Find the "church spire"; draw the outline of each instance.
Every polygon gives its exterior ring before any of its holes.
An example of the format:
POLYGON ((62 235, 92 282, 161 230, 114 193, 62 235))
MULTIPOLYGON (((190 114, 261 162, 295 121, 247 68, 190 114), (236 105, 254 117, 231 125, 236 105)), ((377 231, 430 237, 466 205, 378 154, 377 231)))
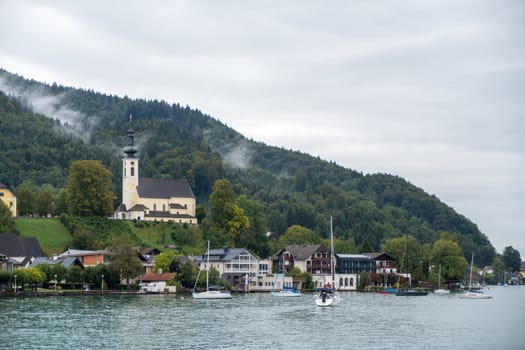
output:
POLYGON ((133 121, 132 119, 132 115, 130 113, 129 122, 129 128, 127 132, 128 142, 127 146, 123 148, 123 153, 125 153, 128 158, 134 158, 136 152, 137 154, 138 150, 134 145, 134 133, 132 125, 133 121))

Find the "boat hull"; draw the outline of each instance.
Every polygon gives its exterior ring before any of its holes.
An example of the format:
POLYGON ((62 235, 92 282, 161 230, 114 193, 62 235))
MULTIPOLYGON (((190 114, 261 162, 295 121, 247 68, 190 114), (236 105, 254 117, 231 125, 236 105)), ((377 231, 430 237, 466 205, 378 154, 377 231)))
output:
POLYGON ((322 307, 334 306, 339 304, 342 300, 340 296, 336 294, 334 290, 332 289, 321 289, 319 293, 314 296, 314 299, 317 306, 322 307))
POLYGON ((469 293, 458 294, 458 298, 467 299, 488 299, 492 298, 492 296, 487 294, 476 292, 478 293, 473 293, 469 292, 469 293))
POLYGON ((230 293, 226 291, 207 291, 203 292, 196 292, 192 293, 193 298, 198 300, 201 299, 231 299, 232 297, 230 293))
POLYGON ((399 291, 394 294, 397 296, 424 296, 428 295, 428 292, 424 291, 409 290, 407 291, 399 291))

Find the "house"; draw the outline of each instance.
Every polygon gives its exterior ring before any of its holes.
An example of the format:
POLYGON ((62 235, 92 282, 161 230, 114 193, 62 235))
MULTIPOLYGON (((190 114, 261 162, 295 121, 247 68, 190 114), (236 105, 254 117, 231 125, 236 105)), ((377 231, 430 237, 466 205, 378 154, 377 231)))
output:
POLYGON ((364 255, 369 257, 374 260, 376 268, 374 272, 378 274, 397 274, 397 264, 395 259, 391 256, 383 252, 371 252, 369 253, 361 253, 364 255))
POLYGON ((196 204, 196 199, 188 181, 184 179, 167 179, 139 178, 139 158, 135 156, 139 149, 134 146, 134 132, 132 126, 132 119, 130 115, 130 125, 128 131, 128 145, 122 149, 124 153, 122 175, 122 202, 116 210, 113 219, 156 221, 171 221, 183 224, 197 224, 197 220, 195 216, 196 204))
POLYGON ((369 257, 374 261, 375 267, 371 274, 371 278, 373 286, 387 287, 391 287, 402 279, 404 281, 408 281, 412 278, 410 274, 404 274, 400 276, 397 275, 397 264, 395 259, 391 256, 383 252, 368 252, 361 254, 369 257))
POLYGON ((173 273, 161 273, 147 273, 141 276, 140 281, 139 288, 140 286, 140 292, 145 293, 176 293, 176 286, 168 286, 168 282, 174 278, 175 274, 173 273))
POLYGON ((28 267, 35 258, 43 256, 42 251, 36 238, 32 237, 23 237, 13 234, 0 234, 0 271, 12 271, 18 268, 23 268, 28 267))
POLYGON ((284 260, 284 273, 290 273, 294 268, 298 268, 301 272, 308 272, 313 275, 324 274, 329 274, 331 270, 330 267, 330 251, 322 245, 318 244, 313 245, 291 245, 286 247, 273 256, 272 259, 273 265, 281 269, 284 260))
POLYGON ((84 267, 91 266, 95 266, 101 264, 108 264, 110 261, 110 252, 107 250, 79 250, 69 249, 56 257, 62 259, 68 257, 77 257, 84 267))
POLYGON ((358 279, 361 273, 364 272, 375 273, 375 262, 371 257, 364 254, 336 254, 336 268, 335 270, 336 286, 339 290, 357 290, 358 279))
POLYGON ((198 256, 193 256, 193 262, 199 265, 201 270, 206 270, 212 267, 218 270, 220 276, 231 284, 235 289, 244 290, 257 288, 258 284, 257 279, 259 275, 259 258, 244 248, 230 248, 226 247, 221 249, 211 249, 209 252, 209 266, 208 263, 208 257, 206 253, 198 256))
POLYGON ((148 248, 138 247, 136 248, 138 256, 142 264, 143 268, 142 274, 145 274, 153 272, 153 268, 155 263, 155 256, 161 253, 157 248, 150 247, 148 248))
POLYGON ((7 186, 2 183, 0 183, 0 199, 10 210, 13 217, 17 217, 17 198, 12 191, 7 188, 7 186))

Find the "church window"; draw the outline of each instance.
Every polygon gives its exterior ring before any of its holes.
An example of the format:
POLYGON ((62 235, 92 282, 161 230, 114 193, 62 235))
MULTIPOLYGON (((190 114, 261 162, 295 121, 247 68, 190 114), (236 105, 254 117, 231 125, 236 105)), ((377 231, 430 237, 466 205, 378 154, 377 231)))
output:
POLYGON ((166 206, 164 203, 162 206, 162 211, 166 211, 166 206))
POLYGON ((131 167, 131 176, 134 176, 134 167, 131 167))
POLYGON ((153 211, 156 211, 157 209, 157 208, 156 204, 153 204, 153 211))
POLYGON ((126 167, 124 167, 124 178, 126 175, 126 167))

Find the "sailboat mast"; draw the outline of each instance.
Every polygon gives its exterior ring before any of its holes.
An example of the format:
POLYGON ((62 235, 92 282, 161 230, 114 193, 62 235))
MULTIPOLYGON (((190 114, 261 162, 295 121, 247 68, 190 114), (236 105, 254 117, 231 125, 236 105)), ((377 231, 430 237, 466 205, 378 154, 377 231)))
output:
POLYGON ((471 263, 470 269, 469 284, 469 289, 472 289, 472 274, 473 266, 474 252, 472 252, 471 263))
POLYGON ((335 279, 334 260, 334 249, 333 234, 332 219, 332 215, 330 218, 330 232, 331 248, 330 246, 331 254, 331 266, 332 284, 335 289, 335 279))
POLYGON ((206 277, 206 289, 208 292, 209 288, 209 267, 210 269, 209 262, 210 245, 210 241, 208 240, 207 258, 207 262, 206 277))

